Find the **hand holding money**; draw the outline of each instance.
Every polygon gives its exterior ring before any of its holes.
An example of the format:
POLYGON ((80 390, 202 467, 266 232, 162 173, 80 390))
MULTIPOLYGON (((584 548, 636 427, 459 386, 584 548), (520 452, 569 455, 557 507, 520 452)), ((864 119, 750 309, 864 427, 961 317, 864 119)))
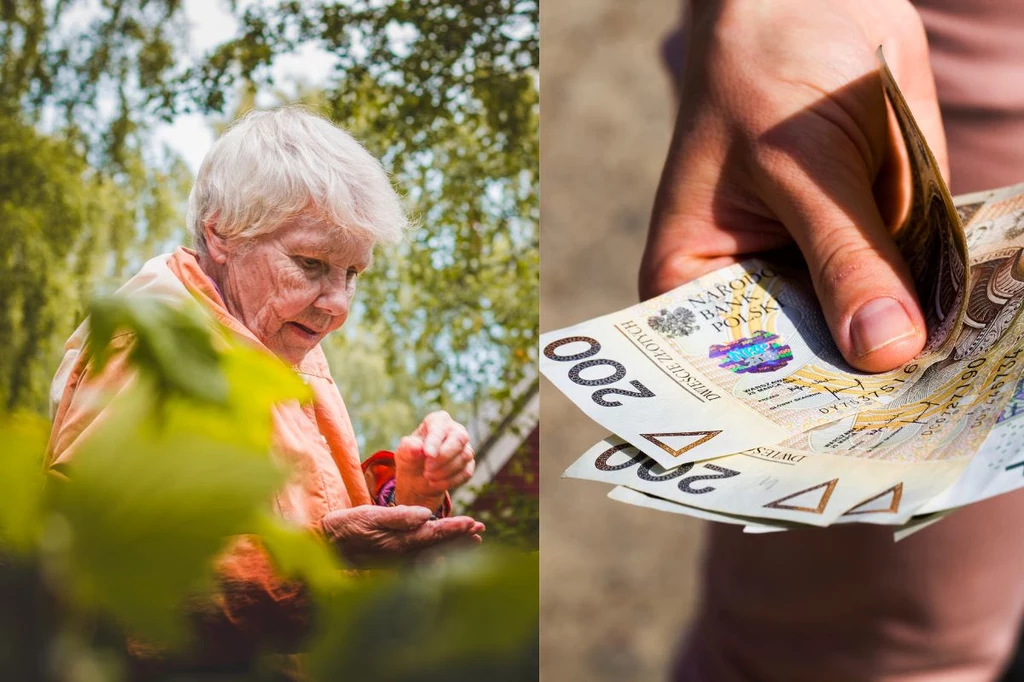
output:
POLYGON ((907 2, 849 0, 819 4, 808 14, 806 2, 771 2, 756 8, 745 2, 695 3, 688 55, 700 67, 687 69, 676 132, 662 177, 640 280, 642 298, 649 298, 751 254, 796 243, 806 258, 813 285, 838 348, 849 364, 865 371, 890 370, 915 356, 925 344, 925 323, 915 297, 914 278, 885 226, 897 224, 900 196, 873 196, 873 188, 909 188, 911 172, 896 138, 891 137, 874 51, 883 44, 898 81, 937 159, 936 174, 947 173, 945 145, 924 32, 917 11, 907 2), (890 215, 882 217, 876 198, 890 215))
MULTIPOLYGON (((542 336, 541 370, 589 415, 617 435, 591 448, 565 474, 625 486, 634 492, 615 492, 615 499, 662 509, 671 502, 682 513, 749 525, 759 532, 796 523, 820 526, 856 522, 919 528, 949 509, 1024 485, 1024 450, 1015 446, 1024 399, 1021 304, 1024 299, 1024 185, 951 199, 935 158, 879 50, 878 84, 893 110, 911 171, 909 207, 889 242, 917 294, 924 334, 921 352, 890 371, 868 374, 851 366, 834 341, 844 338, 826 309, 841 310, 852 298, 820 301, 822 277, 841 255, 825 259, 815 278, 815 259, 821 252, 805 248, 810 272, 768 260, 749 259, 715 270, 629 309, 542 336)), ((876 273, 874 279, 847 288, 885 297, 886 279, 876 273)), ((856 322, 846 330, 846 341, 856 338, 856 322)), ((906 348, 890 344, 889 360, 906 348)), ((816 222, 803 222, 807 238, 816 222)), ((668 242, 677 233, 663 227, 668 242)))

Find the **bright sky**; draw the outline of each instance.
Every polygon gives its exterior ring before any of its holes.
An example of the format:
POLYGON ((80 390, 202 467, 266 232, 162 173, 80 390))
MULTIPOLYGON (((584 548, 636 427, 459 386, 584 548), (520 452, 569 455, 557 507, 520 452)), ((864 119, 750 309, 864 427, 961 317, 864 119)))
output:
MULTIPOLYGON (((233 38, 238 29, 238 23, 230 13, 227 0, 185 0, 184 9, 190 26, 189 39, 189 55, 194 61, 217 45, 233 38)), ((209 120, 198 114, 178 116, 171 124, 161 125, 155 129, 156 144, 165 144, 182 156, 194 174, 214 140, 209 120)), ((295 53, 276 59, 270 70, 276 81, 283 83, 300 81, 310 83, 324 83, 334 63, 333 57, 324 51, 309 45, 295 53)), ((230 96, 227 109, 231 108, 230 96)), ((242 7, 250 3, 240 2, 242 7)))

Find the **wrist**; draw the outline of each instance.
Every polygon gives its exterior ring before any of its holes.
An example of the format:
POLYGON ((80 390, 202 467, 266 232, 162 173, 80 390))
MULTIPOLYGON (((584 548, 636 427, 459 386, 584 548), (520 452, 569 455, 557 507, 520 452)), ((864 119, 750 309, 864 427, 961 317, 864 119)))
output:
POLYGON ((400 505, 422 506, 427 508, 434 512, 441 508, 445 499, 445 493, 435 494, 425 494, 415 492, 401 486, 396 486, 394 494, 394 498, 395 504, 400 505))

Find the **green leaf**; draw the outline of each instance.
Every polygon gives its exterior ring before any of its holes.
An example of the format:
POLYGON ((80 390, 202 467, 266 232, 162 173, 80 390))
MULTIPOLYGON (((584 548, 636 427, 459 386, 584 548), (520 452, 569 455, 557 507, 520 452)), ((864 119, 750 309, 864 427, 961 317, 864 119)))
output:
POLYGON ((160 401, 155 408, 161 429, 202 435, 216 442, 237 445, 263 454, 270 448, 272 428, 272 408, 283 401, 312 399, 311 391, 291 368, 274 356, 233 337, 233 333, 220 327, 215 335, 213 324, 197 306, 190 304, 177 308, 157 299, 137 297, 116 297, 97 301, 93 305, 88 348, 99 372, 105 362, 110 340, 118 330, 132 334, 134 339, 128 361, 151 382, 160 401))
POLYGON ((263 514, 258 521, 257 532, 281 575, 305 582, 311 589, 315 598, 332 594, 348 583, 349 579, 345 573, 336 553, 323 539, 306 529, 294 527, 273 516, 263 514))
POLYGON ((0 415, 0 440, 3 444, 3 453, 0 457, 0 548, 12 550, 19 553, 28 553, 33 547, 40 531, 41 507, 45 477, 42 472, 42 465, 49 429, 47 422, 42 418, 26 414, 0 415))
POLYGON ((256 515, 264 510, 283 476, 267 456, 238 445, 214 440, 186 429, 167 429, 153 418, 156 402, 148 383, 141 382, 108 405, 105 419, 64 470, 70 480, 54 486, 54 508, 64 516, 71 530, 70 559, 74 594, 83 604, 110 612, 131 631, 158 642, 180 643, 183 637, 181 606, 186 595, 209 584, 212 561, 229 536, 252 532, 256 515))
POLYGON ((354 660, 359 661, 366 676, 382 682, 437 680, 505 679, 499 675, 519 666, 536 667, 522 658, 535 650, 539 607, 539 567, 536 553, 527 554, 488 549, 450 556, 434 564, 398 573, 378 573, 352 582, 350 588, 322 601, 319 607, 321 629, 311 648, 310 663, 316 680, 342 679, 354 660))
POLYGON ((230 387, 229 404, 244 408, 247 414, 268 414, 273 405, 292 400, 303 402, 312 400, 312 391, 289 366, 277 358, 240 341, 232 341, 229 352, 225 353, 223 370, 230 387))
POLYGON ((407 647, 395 661, 395 666, 411 674, 418 668, 441 670, 477 659, 514 653, 536 634, 539 611, 539 566, 537 553, 483 552, 475 554, 467 554, 439 565, 414 586, 424 600, 433 599, 436 610, 428 625, 416 640, 415 647, 407 647))
POLYGON ((306 401, 312 399, 311 391, 292 369, 275 357, 237 341, 229 340, 219 368, 226 380, 229 389, 224 404, 212 406, 188 400, 167 401, 160 409, 161 426, 170 431, 186 431, 204 436, 214 441, 238 446, 263 456, 270 450, 272 431, 272 410, 275 405, 292 400, 306 401))
POLYGON ((104 409, 96 429, 63 470, 70 481, 54 485, 54 505, 70 527, 69 555, 74 595, 86 605, 109 612, 129 630, 154 641, 175 644, 183 642, 183 604, 188 595, 210 587, 212 562, 229 537, 264 529, 288 570, 307 571, 314 584, 328 586, 343 574, 328 577, 329 554, 317 553, 313 538, 299 537, 263 518, 274 490, 284 477, 270 457, 273 406, 283 401, 310 398, 310 389, 278 358, 233 339, 226 331, 214 337, 211 324, 190 305, 179 309, 151 299, 123 298, 98 302, 94 307, 90 351, 102 363, 106 345, 119 329, 136 336, 129 358, 139 371, 138 381, 118 394, 104 409))
POLYGON ((203 313, 197 304, 191 303, 174 306, 153 298, 137 296, 117 296, 93 302, 90 312, 90 332, 87 348, 93 359, 98 372, 106 365, 109 343, 117 331, 130 331, 135 338, 129 359, 137 368, 153 377, 161 394, 175 392, 203 402, 223 405, 227 403, 229 387, 218 360, 218 354, 213 345, 212 324, 209 317, 203 313))

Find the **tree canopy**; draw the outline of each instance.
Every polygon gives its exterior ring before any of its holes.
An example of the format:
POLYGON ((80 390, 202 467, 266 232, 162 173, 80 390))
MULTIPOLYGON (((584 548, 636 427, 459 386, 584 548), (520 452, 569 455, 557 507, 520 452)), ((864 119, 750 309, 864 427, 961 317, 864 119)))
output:
POLYGON ((270 92, 288 85, 273 81, 273 60, 311 44, 331 55, 335 67, 325 83, 305 83, 308 104, 357 136, 388 167, 420 226, 403 246, 379 255, 375 271, 361 283, 360 304, 341 336, 329 342, 328 353, 367 449, 390 446, 430 408, 464 409, 477 402, 510 400, 513 387, 532 376, 536 342, 538 251, 538 7, 536 2, 449 0, 370 2, 231 2, 239 27, 236 37, 194 60, 187 55, 188 28, 182 3, 174 0, 104 0, 98 7, 83 0, 8 0, 0 4, 0 162, 8 171, 0 184, 0 339, 10 351, 0 358, 0 396, 8 406, 44 410, 47 384, 64 340, 84 312, 84 302, 99 282, 108 288, 163 244, 184 240, 182 207, 190 176, 181 160, 151 143, 153 125, 190 111, 225 120, 242 107, 240 92, 270 92))
POLYGON ((0 342, 6 350, 0 357, 0 400, 5 408, 28 407, 41 412, 46 408, 47 385, 59 359, 61 344, 84 314, 84 303, 95 286, 114 279, 179 228, 181 200, 187 190, 188 172, 178 159, 162 158, 147 146, 146 132, 153 119, 150 105, 174 69, 174 57, 181 44, 181 10, 179 2, 107 2, 96 12, 84 17, 86 2, 11 0, 0 3, 0 169, 0 304, 0 342))

